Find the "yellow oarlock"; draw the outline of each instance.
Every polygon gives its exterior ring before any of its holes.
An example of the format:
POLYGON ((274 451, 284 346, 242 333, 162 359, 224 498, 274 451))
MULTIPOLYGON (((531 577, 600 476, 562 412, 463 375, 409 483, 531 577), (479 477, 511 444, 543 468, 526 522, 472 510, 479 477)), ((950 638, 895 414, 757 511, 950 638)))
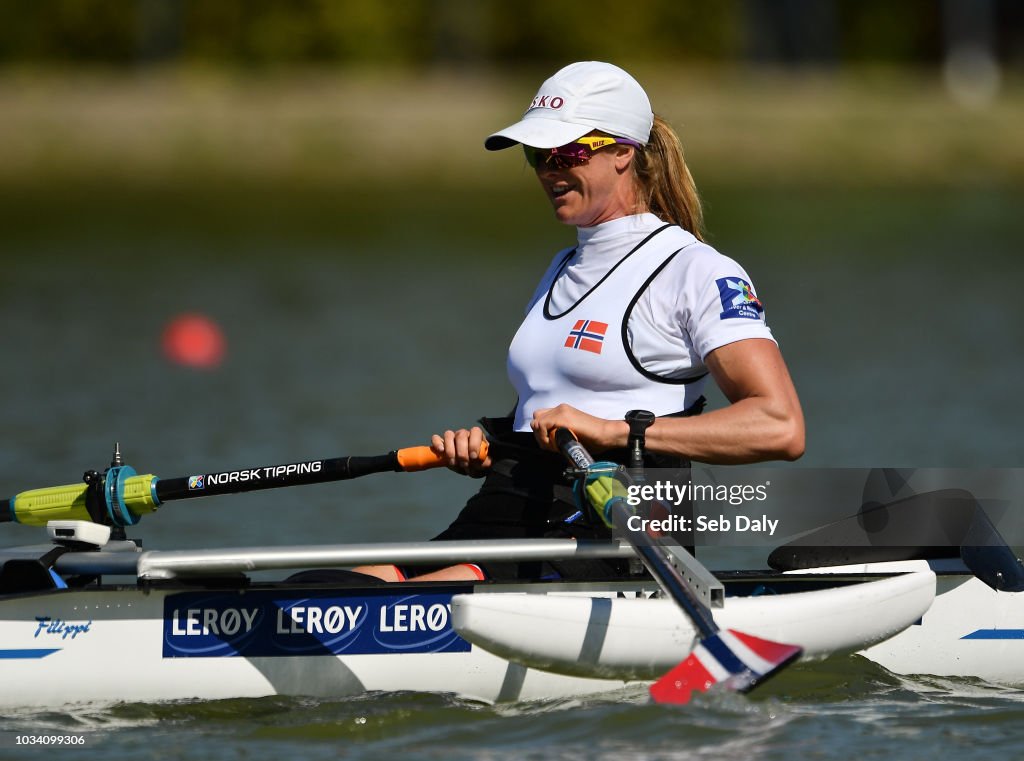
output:
MULTIPOLYGON (((18 523, 29 525, 44 526, 51 520, 74 520, 93 521, 86 504, 88 485, 81 483, 27 490, 10 499, 11 512, 18 523)), ((155 511, 159 505, 153 492, 153 484, 157 477, 152 474, 130 476, 123 481, 123 492, 120 497, 122 506, 137 516, 155 511)))
POLYGON ((618 500, 626 500, 628 496, 627 488, 621 481, 624 472, 621 466, 614 462, 596 462, 588 468, 585 487, 585 493, 588 500, 598 515, 607 526, 613 527, 612 506, 618 500))

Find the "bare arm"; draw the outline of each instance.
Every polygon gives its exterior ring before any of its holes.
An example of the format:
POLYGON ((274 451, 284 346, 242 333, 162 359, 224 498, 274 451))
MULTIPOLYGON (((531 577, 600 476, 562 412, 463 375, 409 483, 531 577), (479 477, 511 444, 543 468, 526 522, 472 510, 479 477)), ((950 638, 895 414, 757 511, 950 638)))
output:
MULTIPOLYGON (((805 437, 803 414, 788 370, 776 344, 768 339, 746 339, 720 347, 704 358, 712 376, 731 403, 728 407, 690 418, 661 417, 647 431, 646 444, 651 451, 677 455, 703 462, 728 464, 780 459, 795 460, 803 454, 805 437)), ((605 420, 588 415, 567 404, 536 412, 532 425, 535 435, 543 447, 554 449, 553 435, 556 428, 564 426, 572 429, 584 444, 596 451, 627 445, 628 428, 624 421, 605 420)))

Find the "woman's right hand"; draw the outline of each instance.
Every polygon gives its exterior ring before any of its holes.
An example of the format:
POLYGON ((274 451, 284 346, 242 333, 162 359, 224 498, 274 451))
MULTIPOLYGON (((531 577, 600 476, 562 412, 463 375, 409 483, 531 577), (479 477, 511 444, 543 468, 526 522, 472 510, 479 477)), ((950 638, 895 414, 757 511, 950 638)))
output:
POLYGON ((485 439, 481 428, 475 426, 471 429, 446 430, 443 435, 433 435, 430 446, 437 454, 445 459, 450 469, 461 474, 479 478, 486 474, 492 464, 490 455, 480 458, 481 446, 485 439))

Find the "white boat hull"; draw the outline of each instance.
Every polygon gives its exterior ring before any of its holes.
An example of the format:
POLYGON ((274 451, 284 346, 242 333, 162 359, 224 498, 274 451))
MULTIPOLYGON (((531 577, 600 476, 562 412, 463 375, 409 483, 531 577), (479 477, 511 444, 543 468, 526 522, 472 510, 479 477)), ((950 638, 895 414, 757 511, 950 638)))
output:
MULTIPOLYGON (((545 595, 486 594, 458 595, 453 600, 453 622, 462 637, 503 658, 530 667, 568 675, 625 679, 655 679, 687 657, 699 636, 694 625, 673 601, 666 599, 608 599, 551 594, 545 595)), ((716 622, 722 628, 739 630, 758 637, 803 647, 805 658, 824 657, 834 653, 853 652, 886 639, 909 627, 929 609, 935 596, 935 574, 924 570, 879 580, 814 591, 752 597, 727 597, 723 608, 713 612, 716 622)))
MULTIPOLYGON (((313 641, 293 633, 282 637, 278 646, 246 655, 244 645, 208 653, 175 654, 175 648, 184 649, 189 637, 195 637, 199 650, 216 638, 203 635, 203 617, 182 612, 177 619, 178 634, 174 634, 174 593, 122 589, 114 591, 65 591, 4 601, 0 611, 0 708, 32 706, 51 707, 71 703, 145 702, 187 699, 254 697, 282 694, 333 697, 373 691, 403 691, 446 692, 486 702, 527 700, 593 693, 621 687, 624 682, 568 677, 525 668, 465 643, 454 651, 403 652, 410 640, 400 638, 374 652, 336 655, 326 651, 306 655, 286 651, 297 643, 308 644, 313 641)), ((211 592, 221 610, 230 610, 230 596, 235 595, 240 609, 253 594, 211 592)), ((363 622, 369 640, 382 639, 379 620, 363 622)), ((445 621, 442 631, 461 643, 445 621)), ((333 592, 332 602, 344 602, 343 593, 333 592)), ((363 604, 365 596, 352 597, 353 605, 363 604)), ((286 619, 285 627, 298 628, 302 625, 286 619)))
MULTIPOLYGON (((47 553, 45 547, 11 551, 7 560, 26 581, 0 598, 0 708, 92 703, 259 697, 273 694, 343 696, 372 691, 442 692, 487 702, 543 699, 598 693, 659 676, 688 655, 697 633, 672 601, 650 598, 657 588, 653 581, 586 583, 360 585, 325 583, 249 584, 237 573, 328 562, 342 565, 374 559, 364 547, 312 548, 302 552, 252 549, 221 552, 139 554, 128 550, 63 555, 55 566, 84 585, 80 588, 46 588, 48 570, 34 559, 47 553), (89 581, 96 569, 132 580, 120 586, 89 581)), ((894 672, 968 676, 999 683, 1024 684, 1024 593, 995 592, 965 571, 938 573, 924 560, 901 563, 824 568, 795 579, 786 574, 757 574, 753 582, 742 572, 726 585, 749 595, 757 584, 772 592, 813 586, 816 590, 729 597, 715 616, 720 626, 804 647, 808 658, 857 650, 894 672)), ((478 552, 477 546, 434 546, 404 549, 422 561, 422 553, 478 552)), ((375 549, 386 557, 399 548, 375 549)))
MULTIPOLYGON (((976 678, 989 683, 1024 686, 1024 592, 995 591, 974 576, 938 576, 936 600, 918 621, 897 635, 864 650, 861 654, 896 674, 906 675, 927 675, 976 678)), ((884 564, 888 570, 928 568, 926 560, 884 564)))
MULTIPOLYGON (((238 590, 112 587, 18 595, 0 603, 0 682, 9 687, 0 694, 0 707, 250 697, 281 694, 335 697, 374 691, 444 692, 486 702, 529 700, 590 694, 616 689, 630 681, 653 679, 683 659, 693 645, 695 632, 671 601, 647 598, 653 590, 649 583, 613 588, 566 593, 572 585, 513 586, 502 592, 484 592, 494 585, 343 588, 270 587, 238 590), (540 631, 547 650, 534 648, 528 658, 515 650, 514 643, 536 643, 540 631), (595 610, 609 613, 605 629, 595 626, 595 610), (494 644, 502 632, 509 643, 504 649, 494 644), (484 644, 478 629, 493 632, 484 644)), ((811 656, 860 649, 906 626, 930 605, 935 577, 928 571, 812 592, 732 599, 717 616, 722 624, 760 636, 804 645, 811 656)))

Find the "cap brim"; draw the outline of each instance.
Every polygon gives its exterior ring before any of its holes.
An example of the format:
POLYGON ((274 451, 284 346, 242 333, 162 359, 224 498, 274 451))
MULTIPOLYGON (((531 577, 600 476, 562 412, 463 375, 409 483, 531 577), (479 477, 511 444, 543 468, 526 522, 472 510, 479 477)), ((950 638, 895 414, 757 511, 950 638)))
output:
POLYGON ((528 117, 490 136, 485 139, 485 149, 493 151, 504 149, 520 144, 542 149, 558 147, 574 141, 592 131, 593 127, 537 117, 528 117))

